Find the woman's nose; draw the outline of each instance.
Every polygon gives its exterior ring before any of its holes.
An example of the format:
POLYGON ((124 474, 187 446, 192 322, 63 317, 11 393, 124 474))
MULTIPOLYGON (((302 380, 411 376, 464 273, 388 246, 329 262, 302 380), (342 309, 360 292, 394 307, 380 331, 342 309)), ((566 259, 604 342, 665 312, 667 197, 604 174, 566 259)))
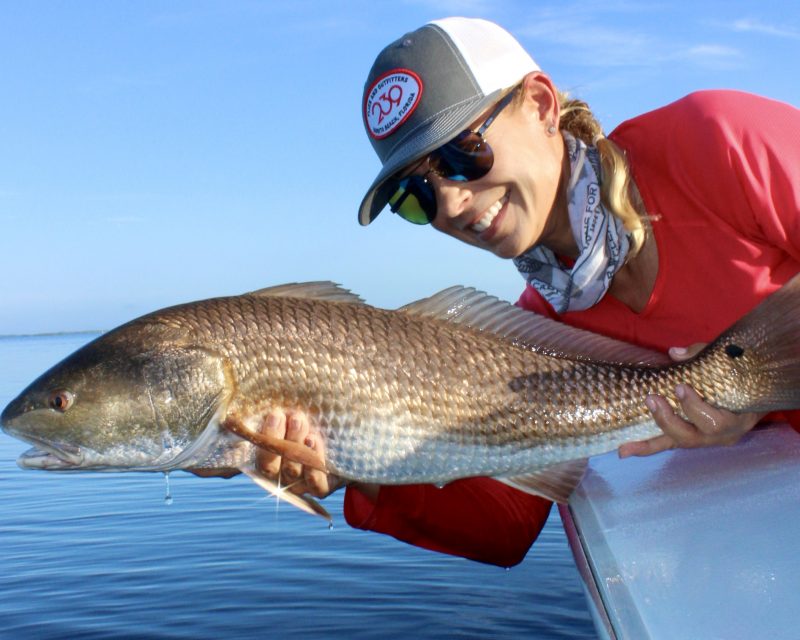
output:
POLYGON ((472 192, 468 183, 459 181, 449 180, 436 175, 428 179, 433 183, 437 199, 437 208, 438 212, 437 217, 442 216, 448 218, 454 218, 462 214, 469 205, 472 197, 472 192))

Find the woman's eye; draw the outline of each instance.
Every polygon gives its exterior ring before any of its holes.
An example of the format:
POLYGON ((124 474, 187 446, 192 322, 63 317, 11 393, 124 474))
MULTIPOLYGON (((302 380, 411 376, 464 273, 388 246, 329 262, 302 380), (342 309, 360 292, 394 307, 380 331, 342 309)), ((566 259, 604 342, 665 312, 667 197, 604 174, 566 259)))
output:
POLYGON ((63 413, 71 407, 74 401, 74 396, 70 391, 64 390, 58 390, 53 392, 52 392, 49 398, 49 404, 50 408, 63 413))

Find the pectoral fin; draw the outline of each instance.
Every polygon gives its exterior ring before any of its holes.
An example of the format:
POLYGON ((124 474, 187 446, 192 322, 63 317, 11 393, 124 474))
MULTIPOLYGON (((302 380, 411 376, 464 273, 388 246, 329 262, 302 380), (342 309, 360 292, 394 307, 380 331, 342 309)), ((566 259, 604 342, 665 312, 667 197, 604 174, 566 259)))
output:
POLYGON ((587 459, 579 459, 548 467, 536 472, 520 476, 497 478, 497 480, 527 493, 538 495, 560 503, 566 503, 574 489, 580 482, 584 474, 588 461, 587 459))
POLYGON ((241 471, 247 475, 255 483, 272 494, 279 500, 285 501, 307 513, 325 518, 328 522, 332 522, 332 518, 325 508, 313 499, 307 496, 302 496, 289 492, 287 487, 281 487, 274 482, 266 478, 253 469, 243 467, 241 471))

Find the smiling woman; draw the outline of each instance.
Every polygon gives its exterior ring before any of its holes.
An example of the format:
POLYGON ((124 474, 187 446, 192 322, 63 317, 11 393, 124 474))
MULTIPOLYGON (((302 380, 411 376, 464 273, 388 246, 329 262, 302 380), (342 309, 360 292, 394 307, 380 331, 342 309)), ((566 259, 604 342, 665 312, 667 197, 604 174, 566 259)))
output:
MULTIPOLYGON (((0 66, 7 98, 0 107, 0 294, 0 409, 39 373, 96 335, 6 336, 110 328, 150 310, 189 300, 237 293, 281 282, 331 279, 359 292, 369 303, 390 309, 455 284, 471 285, 511 301, 525 288, 523 305, 658 349, 706 340, 726 318, 740 316, 797 261, 796 194, 797 127, 774 102, 707 91, 670 103, 701 87, 730 87, 800 104, 800 83, 791 81, 800 52, 800 5, 796 1, 742 2, 642 3, 549 0, 459 3, 477 16, 502 21, 557 87, 588 103, 627 159, 643 199, 658 262, 656 283, 648 299, 628 268, 618 271, 605 298, 587 311, 556 314, 510 262, 384 211, 368 228, 352 223, 360 201, 380 168, 362 126, 366 72, 386 44, 411 38, 447 4, 425 2, 279 3, 232 0, 222 3, 0 3, 0 66)), ((2 553, 0 625, 11 638, 260 636, 266 627, 305 637, 399 635, 565 638, 594 637, 556 513, 536 538, 537 517, 548 503, 527 499, 491 480, 466 481, 446 487, 350 486, 323 501, 336 520, 335 530, 273 500, 242 477, 224 482, 171 473, 174 505, 164 507, 162 474, 60 474, 21 472, 13 462, 27 446, 0 432, 0 546, 2 553), (351 524, 383 530, 431 548, 503 564, 515 561, 537 539, 523 565, 510 572, 401 544, 394 538, 345 527, 338 516, 346 497, 351 524)), ((488 47, 456 71, 438 62, 407 69, 405 101, 387 81, 380 107, 417 108, 383 140, 401 150, 412 119, 448 80, 495 58, 488 47)), ((718 521, 706 529, 717 549, 792 549, 791 535, 781 535, 757 509, 746 518, 765 523, 763 533, 721 541, 718 521)), ((265 475, 300 480, 294 487, 321 496, 344 483, 264 453, 265 475)), ((264 422, 263 431, 303 444, 315 426, 313 418, 280 405, 264 422)), ((743 574, 757 603, 776 604, 775 590, 795 595, 800 589, 767 571, 743 574)), ((482 125, 497 101, 464 115, 435 144, 482 125)), ((603 461, 630 480, 641 465, 673 466, 673 453, 646 460, 603 461)), ((594 135, 576 135, 561 99, 555 142, 568 130, 592 148, 594 135)), ((696 452, 704 498, 718 492, 703 463, 711 452, 696 452)), ((518 105, 515 100, 485 132, 489 147, 503 145, 496 128, 518 105)), ((782 618, 771 608, 767 628, 754 616, 752 637, 765 637, 782 618)), ((489 227, 507 200, 480 204, 489 227)), ((745 490, 733 464, 730 481, 753 506, 756 492, 745 490)), ((502 92, 523 82, 526 70, 495 85, 502 92)), ((688 500, 681 511, 700 514, 703 500, 688 500)), ((668 566, 642 546, 656 573, 668 566)), ((439 392, 442 385, 419 377, 417 386, 439 392)), ((620 524, 632 519, 626 504, 617 504, 620 524)), ((475 51, 482 39, 470 38, 459 55, 475 51)), ((692 438, 698 434, 670 421, 668 428, 692 438)), ((431 173, 433 195, 448 183, 431 173)), ((647 477, 640 490, 664 486, 647 477)), ((403 164, 393 178, 414 168, 403 164)), ((692 483, 676 493, 679 503, 692 483)))
MULTIPOLYGON (((369 225, 386 206, 414 224, 430 222, 438 231, 513 261, 527 283, 518 305, 560 321, 671 354, 674 360, 685 360, 800 271, 800 146, 791 142, 791 133, 800 130, 800 112, 791 106, 737 91, 699 91, 657 110, 628 120, 606 136, 586 103, 566 97, 507 31, 485 20, 449 18, 429 23, 389 44, 379 54, 367 78, 362 106, 365 129, 382 165, 360 206, 359 223, 369 225)), ((416 545, 501 565, 520 561, 540 530, 550 506, 547 500, 480 478, 437 486, 350 486, 344 510, 351 525, 386 533, 416 545)), ((762 413, 724 411, 684 383, 639 399, 663 434, 621 447, 620 455, 647 455, 677 446, 692 447, 734 443, 760 420, 762 413)), ((323 497, 342 481, 314 469, 270 458, 265 473, 289 481, 304 477, 296 488, 323 497)), ((312 420, 279 412, 263 423, 270 433, 320 450, 312 420)))

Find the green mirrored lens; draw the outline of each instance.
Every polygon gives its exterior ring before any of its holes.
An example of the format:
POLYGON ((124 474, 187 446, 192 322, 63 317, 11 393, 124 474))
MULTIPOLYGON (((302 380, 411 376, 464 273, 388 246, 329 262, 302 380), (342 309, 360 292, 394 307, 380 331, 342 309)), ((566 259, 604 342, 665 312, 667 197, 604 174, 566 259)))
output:
POLYGON ((389 200, 390 209, 411 223, 421 225, 430 223, 436 215, 436 206, 435 195, 426 179, 420 176, 410 176, 399 181, 397 188, 389 200))
POLYGON ((403 206, 395 212, 406 220, 415 224, 422 225, 430 223, 431 221, 426 213, 421 208, 417 202, 415 197, 412 196, 407 199, 403 206))

